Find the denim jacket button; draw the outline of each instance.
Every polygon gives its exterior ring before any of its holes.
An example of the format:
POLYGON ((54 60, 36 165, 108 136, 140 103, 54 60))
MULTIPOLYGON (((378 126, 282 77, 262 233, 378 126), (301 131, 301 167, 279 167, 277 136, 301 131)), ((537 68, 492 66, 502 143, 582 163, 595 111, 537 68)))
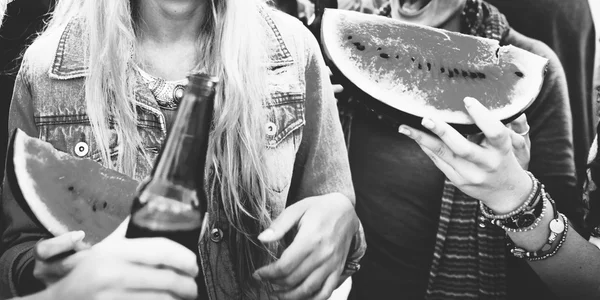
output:
POLYGON ((272 122, 268 122, 266 125, 266 133, 268 136, 272 136, 276 134, 277 130, 277 126, 276 124, 272 122))
POLYGON ((211 231, 210 236, 210 238, 213 242, 218 243, 223 239, 223 233, 221 229, 217 228, 213 228, 211 231))
POLYGON ((83 142, 78 142, 75 146, 74 150, 76 155, 79 157, 84 157, 88 154, 89 150, 89 147, 87 143, 83 142))

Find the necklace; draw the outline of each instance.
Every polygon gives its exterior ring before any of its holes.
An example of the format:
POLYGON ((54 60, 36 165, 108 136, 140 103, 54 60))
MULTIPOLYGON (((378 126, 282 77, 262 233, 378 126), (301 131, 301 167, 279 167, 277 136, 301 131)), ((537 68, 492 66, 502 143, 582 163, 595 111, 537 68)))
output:
POLYGON ((144 82, 148 87, 155 98, 159 106, 164 109, 171 110, 176 110, 183 97, 185 88, 188 79, 184 79, 175 81, 167 81, 161 78, 151 75, 140 68, 136 67, 141 75, 144 82))

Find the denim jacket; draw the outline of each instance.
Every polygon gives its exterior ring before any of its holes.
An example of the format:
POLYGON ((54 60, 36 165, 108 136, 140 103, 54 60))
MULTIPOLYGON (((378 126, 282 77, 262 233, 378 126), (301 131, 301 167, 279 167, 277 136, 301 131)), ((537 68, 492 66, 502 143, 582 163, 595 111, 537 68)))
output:
MULTIPOLYGON (((268 75, 270 98, 264 101, 265 125, 267 129, 265 143, 268 153, 266 162, 274 179, 268 183, 269 199, 275 218, 287 206, 303 198, 335 192, 340 192, 355 201, 347 155, 332 88, 316 41, 300 22, 280 12, 265 9, 262 13, 270 44, 268 75)), ((101 161, 102 157, 94 139, 87 115, 84 97, 84 84, 87 68, 85 61, 81 22, 73 19, 61 33, 38 40, 27 50, 15 86, 9 117, 9 131, 20 128, 30 135, 50 143, 57 149, 79 157, 101 161)), ((31 277, 33 261, 32 249, 37 241, 49 235, 37 221, 19 207, 6 179, 2 196, 3 216, 6 228, 1 237, 6 249, 0 258, 0 297, 18 295, 16 283, 31 277)), ((210 299, 241 299, 241 294, 232 267, 227 235, 231 228, 223 212, 214 211, 219 207, 209 207, 209 226, 199 242, 199 253, 210 299)), ((139 77, 134 90, 138 120, 138 129, 145 147, 154 160, 166 136, 165 119, 152 95, 139 77)), ((354 237, 346 266, 347 276, 355 271, 366 247, 361 225, 354 237)), ((140 154, 135 175, 139 181, 150 174, 151 168, 140 154)), ((114 137, 110 142, 111 155, 118 153, 117 141, 114 137)))

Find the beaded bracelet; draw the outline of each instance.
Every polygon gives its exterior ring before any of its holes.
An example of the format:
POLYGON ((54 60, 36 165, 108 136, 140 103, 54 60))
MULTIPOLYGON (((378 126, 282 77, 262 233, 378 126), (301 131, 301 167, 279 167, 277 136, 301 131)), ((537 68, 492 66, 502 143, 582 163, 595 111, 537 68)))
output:
POLYGON ((550 233, 548 237, 548 241, 542 246, 540 250, 529 252, 522 248, 516 246, 512 241, 508 240, 508 244, 511 254, 516 257, 521 259, 525 259, 532 261, 544 260, 556 254, 566 239, 568 228, 568 222, 567 218, 556 210, 556 205, 553 199, 548 196, 545 192, 544 195, 544 201, 550 202, 554 210, 554 217, 549 224, 550 233), (562 238, 554 248, 553 245, 557 237, 562 233, 562 238))
POLYGON ((530 261, 536 261, 543 260, 549 258, 553 256, 557 253, 564 243, 566 239, 568 230, 569 228, 568 221, 566 218, 566 216, 561 213, 562 214, 560 214, 563 220, 564 230, 561 239, 556 247, 549 253, 547 253, 540 257, 536 257, 526 258, 530 261))
MULTIPOLYGON (((508 219, 502 220, 495 220, 491 223, 500 227, 504 230, 508 232, 524 232, 532 230, 536 228, 542 220, 544 216, 547 209, 547 201, 545 197, 540 195, 534 203, 534 206, 530 209, 524 211, 508 219)), ((542 190, 542 194, 543 196, 543 188, 542 190)))
POLYGON ((541 183, 537 180, 531 172, 526 171, 532 180, 533 186, 531 191, 526 201, 524 201, 522 205, 516 209, 506 214, 501 215, 497 215, 493 213, 491 209, 487 207, 484 203, 480 201, 480 209, 482 213, 486 218, 494 220, 501 219, 507 219, 512 217, 522 212, 528 208, 532 206, 537 199, 540 192, 541 187, 541 183))

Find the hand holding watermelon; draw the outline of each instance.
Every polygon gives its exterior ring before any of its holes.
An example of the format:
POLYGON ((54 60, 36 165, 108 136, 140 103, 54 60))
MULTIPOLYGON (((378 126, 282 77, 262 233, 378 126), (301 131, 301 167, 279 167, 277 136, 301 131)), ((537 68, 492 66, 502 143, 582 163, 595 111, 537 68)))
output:
POLYGON ((35 264, 33 273, 36 278, 45 284, 49 285, 59 280, 71 271, 68 258, 73 253, 89 248, 89 245, 82 242, 86 232, 80 231, 74 231, 49 239, 38 242, 33 250, 35 260, 35 264))
POLYGON ((526 139, 505 126, 475 99, 465 98, 465 104, 466 110, 485 136, 484 140, 478 144, 469 141, 446 123, 436 119, 424 118, 422 124, 426 128, 432 131, 437 137, 432 136, 404 125, 400 127, 399 132, 406 135, 415 140, 441 171, 462 191, 472 197, 480 200, 498 214, 508 213, 523 203, 531 190, 532 180, 522 167, 518 157, 525 157, 524 151, 528 151, 526 139))

